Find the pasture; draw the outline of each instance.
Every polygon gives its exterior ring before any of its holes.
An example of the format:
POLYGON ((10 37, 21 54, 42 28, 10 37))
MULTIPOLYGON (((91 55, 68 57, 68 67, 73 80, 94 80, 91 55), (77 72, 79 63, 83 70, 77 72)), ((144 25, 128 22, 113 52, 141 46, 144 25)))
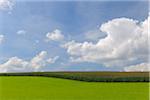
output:
POLYGON ((87 82, 71 80, 55 78, 46 77, 18 76, 0 76, 0 100, 148 100, 149 94, 149 83, 145 82, 119 82, 87 82))

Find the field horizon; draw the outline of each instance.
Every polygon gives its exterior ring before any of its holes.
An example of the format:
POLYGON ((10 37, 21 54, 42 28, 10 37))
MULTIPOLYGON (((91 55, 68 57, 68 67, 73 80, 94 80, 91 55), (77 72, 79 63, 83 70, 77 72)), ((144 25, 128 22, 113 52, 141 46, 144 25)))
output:
POLYGON ((51 77, 67 79, 82 81, 93 82, 149 82, 149 72, 109 72, 93 71, 84 72, 79 71, 73 72, 66 71, 64 72, 31 72, 15 73, 0 73, 0 76, 34 76, 51 77))

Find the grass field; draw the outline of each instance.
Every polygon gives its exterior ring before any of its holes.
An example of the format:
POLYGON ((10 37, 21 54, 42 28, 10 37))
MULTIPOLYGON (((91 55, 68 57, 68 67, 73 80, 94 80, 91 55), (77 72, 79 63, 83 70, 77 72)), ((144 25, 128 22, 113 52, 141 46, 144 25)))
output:
POLYGON ((115 82, 117 83, 110 82, 112 83, 100 82, 86 82, 70 80, 54 78, 44 77, 21 76, 20 76, 0 76, 0 100, 149 100, 148 95, 149 83, 141 83, 143 82, 135 83, 123 83, 115 82))

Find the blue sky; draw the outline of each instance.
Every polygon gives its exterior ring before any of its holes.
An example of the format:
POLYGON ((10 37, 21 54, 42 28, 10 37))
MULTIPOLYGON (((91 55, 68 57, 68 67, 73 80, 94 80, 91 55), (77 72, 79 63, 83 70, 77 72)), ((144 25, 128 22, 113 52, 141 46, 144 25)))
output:
MULTIPOLYGON (((0 10, 0 20, 1 18, 0 34, 3 34, 5 38, 4 42, 0 44, 0 63, 2 64, 6 62, 10 58, 16 56, 20 58, 25 60, 29 60, 42 51, 46 51, 50 57, 60 56, 59 58, 54 64, 49 64, 41 70, 84 70, 114 70, 123 70, 123 67, 105 67, 104 63, 86 62, 88 61, 82 62, 70 62, 69 58, 72 56, 68 54, 66 49, 59 46, 73 40, 77 42, 81 42, 87 41, 95 43, 98 40, 88 40, 84 35, 90 31, 100 30, 98 29, 102 24, 107 22, 113 19, 120 18, 127 18, 140 21, 141 22, 148 18, 148 2, 144 1, 123 1, 125 2, 117 1, 105 1, 107 2, 101 1, 88 2, 80 1, 67 1, 63 2, 47 1, 41 1, 37 2, 33 1, 21 1, 23 2, 13 1, 14 4, 11 10, 10 9, 0 10), (52 32, 57 29, 61 31, 61 35, 62 33, 65 38, 63 42, 57 41, 46 41, 46 35, 48 32, 52 32), (19 31, 23 31, 25 33, 19 35, 16 33, 19 31)), ((139 60, 135 62, 135 64, 140 62, 139 60)), ((105 32, 100 32, 101 34, 105 32)))

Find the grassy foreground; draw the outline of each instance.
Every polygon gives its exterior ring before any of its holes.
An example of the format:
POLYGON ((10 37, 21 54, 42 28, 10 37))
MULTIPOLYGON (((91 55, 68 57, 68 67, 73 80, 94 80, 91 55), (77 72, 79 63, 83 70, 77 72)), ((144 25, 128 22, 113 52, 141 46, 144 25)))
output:
POLYGON ((54 78, 45 77, 41 77, 21 76, 8 76, 10 77, 4 76, 0 76, 0 100, 146 100, 150 99, 148 98, 149 92, 148 94, 149 87, 149 83, 141 83, 143 82, 135 83, 117 83, 91 82, 85 82, 70 80, 54 78))

